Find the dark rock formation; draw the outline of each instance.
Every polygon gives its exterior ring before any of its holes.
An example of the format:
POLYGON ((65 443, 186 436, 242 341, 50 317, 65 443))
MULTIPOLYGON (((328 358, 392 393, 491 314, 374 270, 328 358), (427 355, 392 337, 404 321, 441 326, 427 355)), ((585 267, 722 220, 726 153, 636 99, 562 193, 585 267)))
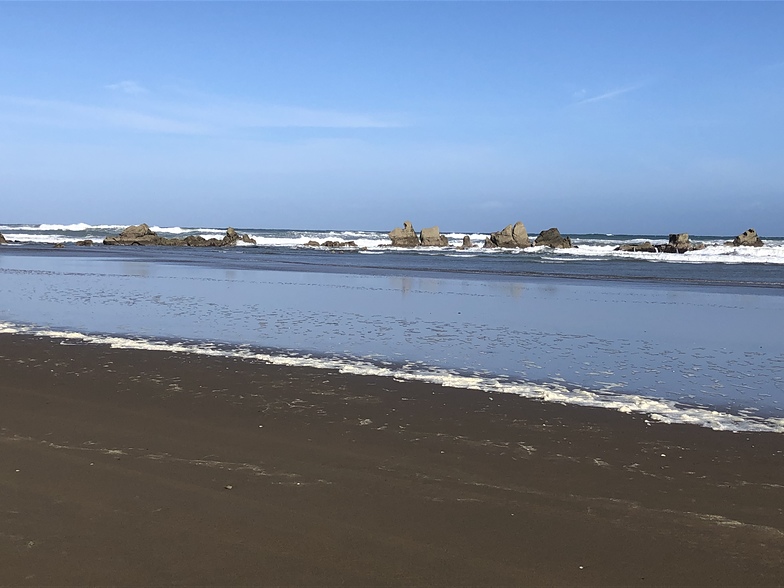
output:
POLYGON ((443 247, 448 246, 448 240, 446 236, 441 235, 438 226, 435 226, 430 228, 424 228, 420 233, 420 244, 423 246, 443 247))
POLYGON ((472 241, 468 235, 467 235, 465 236, 464 236, 462 241, 462 245, 461 245, 457 248, 463 250, 469 249, 473 247, 472 241))
POLYGON ((223 246, 228 245, 235 245, 239 241, 246 243, 255 245, 257 242, 247 234, 241 234, 237 233, 235 229, 229 226, 227 229, 226 235, 223 237, 221 245, 223 246))
POLYGON ((569 237, 561 235, 561 234, 557 228, 550 228, 550 229, 540 232, 536 239, 534 244, 537 246, 547 246, 553 248, 572 248, 573 246, 569 237))
POLYGON ((667 253, 683 253, 696 250, 704 249, 705 245, 702 243, 694 243, 689 240, 689 234, 685 233, 678 234, 670 234, 668 243, 664 244, 655 245, 657 251, 667 253))
POLYGON ((725 243, 726 245, 739 246, 745 246, 760 247, 764 245, 764 243, 753 228, 751 228, 734 238, 733 241, 725 243))
POLYGON ((105 245, 165 245, 166 239, 158 236, 155 232, 151 231, 147 224, 141 224, 128 227, 121 232, 119 236, 113 237, 107 237, 103 240, 105 245))
POLYGON ((75 242, 76 247, 77 246, 91 246, 95 243, 93 241, 88 239, 89 240, 83 240, 75 242))
POLYGON ((65 248, 65 244, 61 243, 56 243, 53 247, 53 248, 60 249, 65 248))
POLYGON ((6 243, 6 240, 2 234, 0 232, 0 243, 6 243))
POLYGON ((312 247, 319 247, 320 245, 319 241, 311 240, 306 243, 305 242, 305 246, 312 247))
POLYGON ((615 251, 638 252, 646 252, 653 253, 657 252, 656 246, 652 245, 650 241, 648 241, 641 243, 637 243, 623 244, 615 248, 615 251))
POLYGON ((519 221, 513 225, 509 225, 502 230, 491 234, 486 240, 484 247, 487 248, 499 247, 504 248, 523 248, 530 247, 531 243, 524 225, 519 221))
POLYGON ((419 245, 419 239, 416 234, 410 221, 405 221, 402 229, 398 228, 393 229, 389 234, 389 236, 392 241, 392 246, 401 247, 415 247, 419 245))
POLYGON ((241 235, 232 228, 228 228, 225 236, 221 239, 212 238, 206 239, 200 236, 191 235, 184 238, 174 238, 170 239, 159 236, 148 227, 147 223, 128 227, 122 231, 119 236, 105 238, 103 244, 108 245, 149 245, 172 246, 207 247, 218 247, 235 245, 239 241, 256 245, 256 241, 246 234, 241 235))
POLYGON ((323 242, 322 246, 330 248, 337 248, 346 247, 348 248, 357 247, 357 244, 353 241, 344 241, 346 242, 338 241, 328 241, 323 242))

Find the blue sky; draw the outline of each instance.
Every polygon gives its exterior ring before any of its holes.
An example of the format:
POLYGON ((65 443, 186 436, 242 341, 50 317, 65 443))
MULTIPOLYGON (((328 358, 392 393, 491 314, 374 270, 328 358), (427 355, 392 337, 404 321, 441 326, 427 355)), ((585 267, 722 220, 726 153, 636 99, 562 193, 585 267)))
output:
POLYGON ((444 230, 489 231, 520 219, 533 231, 555 226, 566 232, 735 234, 753 225, 763 236, 784 234, 784 2, 739 3, 328 2, 2 3, 0 16, 0 221, 176 224, 250 227, 391 229, 409 218, 417 228, 437 224, 444 230))

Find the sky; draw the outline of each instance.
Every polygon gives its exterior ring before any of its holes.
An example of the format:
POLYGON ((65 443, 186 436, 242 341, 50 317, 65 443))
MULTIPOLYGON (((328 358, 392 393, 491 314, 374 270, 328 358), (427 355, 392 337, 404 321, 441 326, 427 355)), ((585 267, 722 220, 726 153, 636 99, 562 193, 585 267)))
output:
POLYGON ((0 2, 0 223, 93 223, 272 228, 389 230, 410 219, 416 228, 437 225, 447 231, 493 231, 520 220, 532 231, 556 226, 563 232, 736 234, 752 226, 763 236, 784 236, 784 2, 218 2, 0 2))

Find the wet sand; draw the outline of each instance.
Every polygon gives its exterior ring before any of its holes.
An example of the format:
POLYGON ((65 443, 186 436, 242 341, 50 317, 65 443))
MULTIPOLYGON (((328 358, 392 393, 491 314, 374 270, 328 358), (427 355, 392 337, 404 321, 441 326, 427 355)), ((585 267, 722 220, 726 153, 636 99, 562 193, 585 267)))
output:
POLYGON ((121 350, 3 334, 0 346, 0 585, 768 585, 784 584, 784 435, 725 432, 647 422, 645 417, 385 379, 163 352, 121 350))

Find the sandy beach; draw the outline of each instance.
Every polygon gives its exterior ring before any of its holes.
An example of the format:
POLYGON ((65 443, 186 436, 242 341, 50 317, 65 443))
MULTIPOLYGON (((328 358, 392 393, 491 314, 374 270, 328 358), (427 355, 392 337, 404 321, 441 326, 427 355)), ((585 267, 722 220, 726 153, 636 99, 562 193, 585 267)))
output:
POLYGON ((666 425, 612 411, 565 406, 417 383, 166 352, 122 350, 16 335, 0 335, 0 585, 676 585, 775 586, 784 583, 784 437, 768 433, 725 433, 688 425, 666 425))

